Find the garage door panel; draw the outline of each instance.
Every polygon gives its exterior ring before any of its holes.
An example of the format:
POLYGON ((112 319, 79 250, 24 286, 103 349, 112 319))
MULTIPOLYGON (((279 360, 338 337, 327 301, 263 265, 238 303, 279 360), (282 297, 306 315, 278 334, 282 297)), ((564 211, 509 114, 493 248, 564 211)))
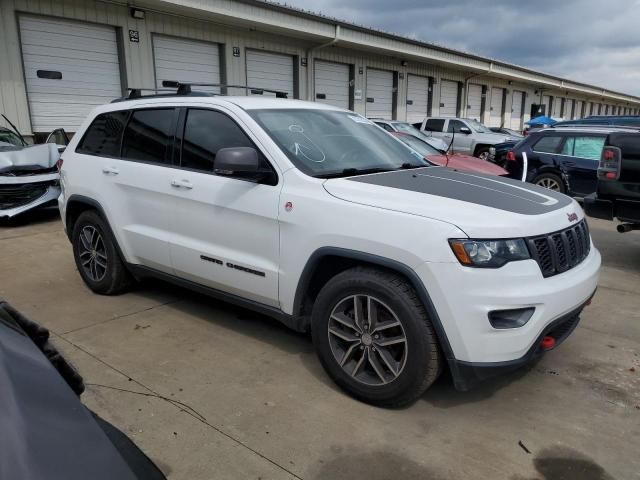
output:
POLYGON ((425 77, 409 74, 407 78, 407 121, 413 123, 424 120, 428 112, 428 95, 429 81, 428 77, 425 77))
MULTIPOLYGON (((294 75, 293 56, 252 50, 247 50, 246 55, 246 65, 247 85, 251 87, 270 89, 280 91, 287 92, 289 98, 293 98, 294 94, 294 75)), ((276 96, 272 93, 264 92, 263 95, 268 96, 276 96)), ((249 95, 253 95, 250 91, 249 95)))
POLYGON ((19 23, 25 78, 33 131, 38 132, 47 132, 55 128, 62 127, 73 133, 94 106, 104 104, 122 95, 121 76, 118 55, 118 48, 115 28, 107 26, 83 23, 56 18, 20 16, 19 23), (62 79, 55 80, 38 78, 37 70, 61 71, 62 79))
POLYGON ((514 91, 512 95, 512 103, 510 127, 515 130, 520 130, 522 127, 522 103, 524 96, 523 92, 518 91, 514 91))
POLYGON ((314 100, 320 103, 332 105, 340 108, 349 109, 350 105, 350 89, 349 85, 350 77, 350 70, 348 65, 316 60, 314 67, 314 80, 315 91, 314 100), (318 98, 318 95, 323 95, 325 98, 318 98))
POLYGON ((457 117, 458 92, 458 82, 446 80, 441 80, 440 97, 440 116, 447 117, 457 117))
POLYGON ((489 121, 489 126, 494 127, 500 127, 502 124, 503 95, 503 89, 494 87, 491 90, 490 114, 489 121))
POLYGON ((469 84, 468 96, 467 109, 467 117, 480 121, 481 114, 482 98, 482 86, 474 84, 469 84))
MULTIPOLYGON (((217 84, 221 83, 220 64, 220 53, 219 44, 158 35, 153 36, 153 48, 156 84, 160 89, 164 80, 198 83, 208 83, 217 84)), ((198 90, 215 93, 220 93, 220 87, 197 87, 198 90)))
POLYGON ((367 100, 365 109, 367 117, 372 117, 388 119, 392 119, 393 115, 393 72, 367 68, 366 87, 366 96, 367 100), (373 99, 373 102, 369 102, 369 99, 373 99))

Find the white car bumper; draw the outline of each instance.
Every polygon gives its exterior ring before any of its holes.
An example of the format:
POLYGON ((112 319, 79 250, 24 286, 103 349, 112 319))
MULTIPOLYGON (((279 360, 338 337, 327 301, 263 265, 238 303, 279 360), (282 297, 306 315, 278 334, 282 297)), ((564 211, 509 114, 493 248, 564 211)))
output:
POLYGON ((497 364, 524 360, 539 344, 541 336, 552 322, 580 309, 590 299, 597 287, 601 258, 597 249, 592 244, 590 254, 578 265, 563 273, 544 279, 538 264, 533 260, 512 262, 499 269, 484 269, 464 267, 458 263, 424 263, 416 271, 422 280, 432 300, 447 339, 454 361, 472 364, 497 364), (532 307, 536 309, 526 324, 518 328, 498 329, 492 327, 488 315, 490 311, 523 308, 532 307))

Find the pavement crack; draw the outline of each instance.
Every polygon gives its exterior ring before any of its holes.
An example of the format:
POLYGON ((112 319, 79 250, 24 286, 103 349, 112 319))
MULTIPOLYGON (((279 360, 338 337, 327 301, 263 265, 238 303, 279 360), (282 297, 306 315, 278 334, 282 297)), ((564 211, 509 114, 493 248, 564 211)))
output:
POLYGON ((91 324, 82 326, 77 328, 62 332, 59 333, 59 335, 65 335, 73 333, 99 325, 107 323, 120 319, 146 312, 153 309, 180 302, 180 300, 175 300, 153 305, 136 311, 123 314, 96 322, 91 324))
POLYGON ((135 394, 158 398, 167 401, 182 412, 186 413, 198 421, 239 445, 252 453, 298 480, 305 480, 284 466, 273 460, 232 435, 206 420, 206 418, 184 403, 163 396, 141 382, 137 380, 88 351, 72 341, 53 331, 49 331, 58 338, 68 343, 110 369, 118 373, 132 382, 151 393, 140 392, 136 392, 132 390, 122 389, 105 385, 87 383, 88 386, 92 385, 116 390, 120 390, 124 393, 135 394))

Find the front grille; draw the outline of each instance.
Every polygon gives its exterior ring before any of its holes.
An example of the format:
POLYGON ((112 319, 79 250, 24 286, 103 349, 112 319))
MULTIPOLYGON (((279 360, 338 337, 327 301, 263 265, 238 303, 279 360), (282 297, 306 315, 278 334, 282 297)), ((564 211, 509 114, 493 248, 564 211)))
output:
POLYGON ((52 182, 34 182, 36 183, 16 184, 6 184, 0 185, 0 210, 19 207, 27 204, 35 200, 44 194, 51 183, 52 182))
POLYGON ((584 219, 577 224, 564 230, 546 235, 528 238, 527 242, 533 259, 536 260, 545 278, 564 272, 574 267, 580 263, 588 256, 590 249, 590 240, 588 226, 584 219))

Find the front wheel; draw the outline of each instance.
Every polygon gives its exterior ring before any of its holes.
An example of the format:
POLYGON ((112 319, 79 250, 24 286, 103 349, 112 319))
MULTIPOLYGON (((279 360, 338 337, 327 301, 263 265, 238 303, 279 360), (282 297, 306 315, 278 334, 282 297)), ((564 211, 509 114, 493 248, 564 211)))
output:
POLYGON ((488 161, 490 152, 488 147, 481 147, 476 150, 476 154, 475 155, 476 157, 481 159, 482 160, 488 161))
POLYGON ((315 302, 312 323, 312 336, 320 361, 329 375, 339 386, 358 399, 378 406, 397 407, 412 403, 435 381, 441 370, 441 357, 435 333, 425 309, 411 285, 402 277, 395 274, 371 268, 358 267, 346 271, 331 279, 322 289, 315 302))

